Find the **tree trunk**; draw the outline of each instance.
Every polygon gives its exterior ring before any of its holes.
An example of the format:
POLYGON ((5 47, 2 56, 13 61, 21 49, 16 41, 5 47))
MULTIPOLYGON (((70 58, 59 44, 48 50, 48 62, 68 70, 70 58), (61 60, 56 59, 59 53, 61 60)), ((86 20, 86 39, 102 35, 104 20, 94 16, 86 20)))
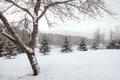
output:
POLYGON ((30 63, 33 71, 33 75, 38 75, 40 72, 39 64, 38 63, 34 52, 31 53, 27 52, 27 55, 30 63))
MULTIPOLYGON (((32 68, 33 72, 34 75, 38 75, 40 73, 40 69, 36 58, 35 53, 33 47, 34 49, 34 45, 35 41, 31 41, 32 43, 31 47, 28 47, 24 44, 15 31, 14 29, 13 31, 13 29, 9 24, 7 21, 7 19, 3 16, 1 12, 0 13, 0 18, 3 23, 4 24, 6 29, 7 29, 9 34, 7 34, 11 36, 7 36, 6 34, 6 38, 7 37, 13 41, 14 43, 20 47, 22 51, 26 52, 27 55, 32 68), (31 49, 32 47, 32 51, 31 49)), ((31 37, 35 39, 31 39, 33 40, 36 40, 37 30, 35 31, 34 29, 33 37, 31 37), (34 36, 35 34, 35 37, 34 36)))

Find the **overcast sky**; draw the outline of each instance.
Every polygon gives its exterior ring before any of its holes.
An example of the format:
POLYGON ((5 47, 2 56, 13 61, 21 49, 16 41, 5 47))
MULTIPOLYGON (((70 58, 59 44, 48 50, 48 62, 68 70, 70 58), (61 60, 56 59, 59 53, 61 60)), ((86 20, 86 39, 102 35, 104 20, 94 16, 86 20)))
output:
POLYGON ((95 19, 87 19, 87 18, 83 20, 82 18, 80 22, 79 23, 79 24, 73 21, 70 21, 70 20, 63 23, 57 25, 53 27, 49 28, 44 21, 45 20, 41 21, 39 21, 43 24, 41 25, 40 23, 40 31, 48 32, 52 32, 55 33, 53 32, 64 31, 62 32, 69 31, 78 32, 86 34, 89 33, 87 34, 92 33, 90 34, 94 33, 94 31, 98 28, 100 28, 101 32, 105 32, 105 34, 108 34, 111 29, 115 26, 116 26, 120 25, 120 0, 106 0, 108 5, 108 8, 112 10, 113 12, 119 14, 113 17, 115 18, 109 17, 111 16, 106 15, 103 17, 98 17, 94 20, 95 19))

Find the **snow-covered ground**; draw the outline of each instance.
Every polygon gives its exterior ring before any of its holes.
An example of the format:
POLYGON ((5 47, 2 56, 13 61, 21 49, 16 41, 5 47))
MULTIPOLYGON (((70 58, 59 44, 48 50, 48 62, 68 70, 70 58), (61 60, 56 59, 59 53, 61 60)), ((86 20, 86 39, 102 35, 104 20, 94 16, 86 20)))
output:
POLYGON ((17 55, 16 59, 10 59, 0 58, 0 80, 120 80, 120 50, 95 50, 83 51, 79 51, 75 50, 71 53, 63 54, 65 53, 60 53, 60 48, 53 48, 49 54, 51 55, 48 55, 44 56, 39 53, 38 52, 36 49, 36 53, 37 57, 41 70, 41 71, 40 75, 36 76, 32 76, 32 71, 26 55, 25 54, 21 54, 17 55))

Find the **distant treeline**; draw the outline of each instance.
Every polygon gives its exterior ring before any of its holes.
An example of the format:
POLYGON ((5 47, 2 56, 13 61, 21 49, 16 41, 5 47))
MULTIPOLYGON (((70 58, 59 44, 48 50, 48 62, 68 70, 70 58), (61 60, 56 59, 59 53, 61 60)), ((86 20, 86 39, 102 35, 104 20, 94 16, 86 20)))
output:
POLYGON ((46 39, 48 41, 49 45, 62 45, 64 41, 65 37, 67 37, 71 45, 78 45, 81 41, 81 40, 85 39, 84 40, 87 45, 91 45, 93 43, 93 39, 86 38, 81 36, 77 36, 63 35, 59 34, 47 33, 41 33, 40 32, 39 37, 38 41, 40 45, 40 42, 44 39, 46 39))

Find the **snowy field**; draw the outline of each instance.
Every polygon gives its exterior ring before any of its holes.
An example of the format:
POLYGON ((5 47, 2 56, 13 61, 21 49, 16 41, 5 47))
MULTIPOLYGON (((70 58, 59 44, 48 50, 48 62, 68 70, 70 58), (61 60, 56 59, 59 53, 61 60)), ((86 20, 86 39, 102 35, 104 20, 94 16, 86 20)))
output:
POLYGON ((32 76, 32 71, 26 55, 25 54, 21 54, 17 55, 16 59, 12 59, 0 58, 0 80, 120 80, 120 50, 95 50, 83 51, 79 51, 75 50, 71 53, 63 54, 65 53, 60 53, 60 48, 54 48, 54 50, 51 50, 50 55, 48 55, 44 56, 39 53, 38 52, 36 49, 36 53, 37 57, 41 70, 41 71, 40 75, 36 76, 32 76))

